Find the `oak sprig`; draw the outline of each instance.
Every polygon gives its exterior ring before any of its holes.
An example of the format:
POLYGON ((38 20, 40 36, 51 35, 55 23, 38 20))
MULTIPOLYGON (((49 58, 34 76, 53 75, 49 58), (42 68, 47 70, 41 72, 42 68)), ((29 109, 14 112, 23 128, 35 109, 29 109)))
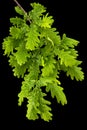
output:
POLYGON ((2 44, 2 47, 4 51, 4 55, 6 55, 9 59, 9 64, 12 68, 14 76, 18 77, 23 79, 20 92, 18 95, 19 99, 18 100, 18 104, 20 107, 25 98, 27 99, 27 110, 26 117, 30 120, 35 120, 41 117, 44 121, 48 121, 52 120, 52 118, 51 105, 50 107, 51 102, 46 99, 47 93, 50 92, 52 97, 52 98, 56 98, 58 103, 60 103, 63 105, 67 104, 67 101, 66 96, 63 90, 64 90, 59 80, 60 74, 63 70, 66 74, 66 76, 69 76, 72 80, 76 79, 78 81, 82 81, 84 78, 84 74, 81 67, 80 66, 82 62, 77 59, 79 54, 75 48, 78 44, 80 42, 72 38, 67 37, 65 33, 64 35, 63 33, 62 38, 56 28, 52 26, 54 21, 53 16, 51 16, 45 11, 47 10, 44 6, 39 3, 34 3, 30 4, 32 8, 27 14, 18 6, 15 7, 15 11, 16 11, 18 15, 16 17, 10 18, 11 26, 9 29, 9 36, 5 37, 2 44), (43 88, 45 88, 45 92, 43 92, 43 88))

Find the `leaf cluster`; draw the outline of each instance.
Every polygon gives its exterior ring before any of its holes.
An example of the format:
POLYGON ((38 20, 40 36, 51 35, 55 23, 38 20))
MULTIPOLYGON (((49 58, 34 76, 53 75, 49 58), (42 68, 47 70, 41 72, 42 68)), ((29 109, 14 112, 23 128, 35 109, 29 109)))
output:
POLYGON ((20 93, 18 95, 19 99, 18 100, 18 105, 20 106, 26 97, 27 101, 27 110, 26 117, 31 120, 39 119, 39 115, 43 120, 48 121, 52 120, 52 115, 50 106, 51 102, 46 99, 46 93, 51 92, 51 94, 52 98, 56 97, 58 103, 61 103, 62 105, 67 104, 67 100, 64 92, 63 91, 63 86, 62 88, 61 83, 59 80, 59 74, 63 71, 65 72, 67 76, 70 76, 72 80, 75 79, 78 81, 82 81, 84 78, 84 74, 81 67, 79 66, 82 61, 77 60, 78 53, 79 52, 75 50, 75 46, 77 46, 79 42, 77 40, 67 37, 65 33, 61 38, 57 29, 52 27, 54 21, 53 17, 46 13, 46 8, 42 5, 38 3, 31 3, 32 9, 26 15, 18 6, 14 8, 16 9, 15 10, 20 16, 18 17, 10 18, 10 21, 12 25, 9 30, 9 36, 7 36, 4 40, 2 44, 2 47, 4 51, 4 55, 7 55, 9 58, 9 64, 12 68, 14 76, 18 77, 19 78, 23 78, 21 89, 20 93), (42 91, 43 86, 45 88, 45 92, 42 91), (27 22, 28 20, 32 22, 28 23, 27 22))

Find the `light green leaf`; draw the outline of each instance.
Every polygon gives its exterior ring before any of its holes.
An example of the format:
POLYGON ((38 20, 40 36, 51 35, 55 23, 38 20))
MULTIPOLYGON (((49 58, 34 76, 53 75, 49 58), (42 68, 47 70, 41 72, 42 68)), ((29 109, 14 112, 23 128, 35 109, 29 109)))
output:
POLYGON ((50 57, 51 58, 48 58, 47 62, 42 69, 42 76, 44 77, 48 76, 54 72, 55 64, 56 63, 55 59, 54 59, 50 57))
POLYGON ((9 36, 10 37, 6 37, 3 42, 2 45, 2 47, 4 51, 4 55, 8 55, 9 56, 12 52, 13 54, 14 44, 13 39, 9 36))
POLYGON ((42 92, 40 88, 37 88, 33 89, 33 91, 29 93, 28 102, 27 109, 28 107, 26 117, 31 120, 35 120, 39 118, 39 114, 43 120, 48 121, 52 120, 52 115, 50 111, 51 111, 51 108, 48 106, 52 103, 51 102, 46 100, 45 98, 44 100, 44 96, 46 96, 46 94, 42 92))
MULTIPOLYGON (((35 83, 35 80, 31 80, 30 77, 29 73, 28 75, 25 76, 24 81, 22 81, 22 84, 20 93, 18 95, 18 99, 19 97, 18 101, 18 105, 21 105, 24 99, 25 98, 29 98, 29 95, 31 91, 34 87, 35 83)), ((33 95, 32 96, 33 98, 33 95)))
POLYGON ((61 64, 65 64, 66 67, 75 65, 76 64, 76 60, 74 56, 70 54, 70 51, 59 50, 58 52, 58 56, 60 60, 60 64, 63 65, 61 64))
POLYGON ((46 88, 47 93, 48 92, 51 91, 51 95, 53 98, 56 97, 58 103, 61 103, 62 105, 67 104, 67 100, 65 95, 63 91, 63 88, 58 85, 56 84, 58 83, 53 83, 55 84, 48 84, 46 88))
POLYGON ((69 67, 67 70, 67 76, 70 76, 73 81, 74 79, 74 78, 78 81, 82 81, 84 78, 84 74, 81 67, 75 66, 71 66, 73 67, 69 67))
POLYGON ((21 38, 22 33, 20 28, 18 28, 14 26, 15 27, 11 27, 10 30, 10 34, 13 38, 17 39, 21 38))
POLYGON ((57 45, 56 47, 56 49, 59 44, 60 46, 61 40, 60 35, 57 35, 60 33, 56 31, 56 28, 45 28, 41 30, 41 37, 45 37, 46 39, 52 43, 52 45, 57 45))
POLYGON ((13 25, 22 26, 23 26, 24 22, 24 20, 18 17, 13 18, 15 17, 11 18, 10 17, 10 21, 13 25))
POLYGON ((51 24, 52 25, 54 21, 52 16, 48 16, 48 14, 44 15, 46 16, 42 16, 44 17, 42 18, 40 26, 44 28, 51 28, 51 24))
POLYGON ((40 113, 37 107, 38 107, 38 103, 37 105, 35 101, 32 97, 28 102, 27 108, 27 112, 26 117, 30 120, 35 120, 39 118, 38 114, 40 113))
POLYGON ((25 14, 24 11, 17 6, 16 5, 15 10, 18 14, 23 15, 25 14))
POLYGON ((26 49, 31 50, 31 51, 36 49, 39 45, 38 45, 40 42, 39 37, 40 35, 37 30, 35 26, 31 26, 29 30, 26 35, 27 36, 26 41, 26 49))
POLYGON ((15 77, 16 75, 19 79, 20 77, 23 78, 25 73, 26 73, 26 71, 28 68, 29 67, 28 63, 26 63, 20 66, 17 62, 17 60, 16 60, 15 56, 10 56, 9 63, 10 67, 11 65, 13 69, 13 73, 15 77))
POLYGON ((42 16, 45 11, 46 13, 46 8, 42 5, 38 3, 34 3, 36 2, 32 3, 31 4, 32 8, 33 8, 29 13, 30 19, 34 20, 32 21, 38 24, 37 22, 40 17, 41 16, 42 16))
POLYGON ((79 42, 78 40, 73 39, 66 36, 66 34, 63 34, 62 43, 64 45, 68 47, 74 48, 74 46, 77 46, 79 42))
POLYGON ((30 57, 30 56, 26 49, 25 48, 24 44, 20 44, 20 46, 16 48, 17 52, 15 53, 14 54, 15 58, 16 56, 17 63, 21 66, 22 64, 26 64, 24 63, 26 62, 28 57, 30 57))
POLYGON ((50 77, 45 77, 39 78, 41 79, 37 82, 39 82, 41 86, 46 86, 50 83, 55 83, 55 82, 59 84, 60 85, 61 84, 59 80, 57 79, 55 78, 57 77, 52 77, 48 76, 50 77))

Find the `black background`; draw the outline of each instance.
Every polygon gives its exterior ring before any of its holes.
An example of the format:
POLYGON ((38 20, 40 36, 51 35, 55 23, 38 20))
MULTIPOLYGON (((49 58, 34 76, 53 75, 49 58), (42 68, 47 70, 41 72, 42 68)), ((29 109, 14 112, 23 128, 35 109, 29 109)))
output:
MULTIPOLYGON (((68 105, 62 106, 56 102, 56 99, 52 99, 50 95, 48 95, 48 97, 51 101, 52 102, 52 106, 53 120, 48 123, 40 119, 35 121, 31 121, 27 120, 25 116, 26 112, 26 100, 21 107, 18 107, 17 101, 18 99, 17 95, 20 90, 21 82, 21 80, 14 77, 11 69, 8 63, 8 60, 6 56, 3 56, 2 46, 2 42, 4 37, 8 36, 9 32, 9 27, 10 25, 9 18, 17 15, 14 10, 14 6, 17 5, 12 1, 14 0, 0 0, 0 110, 0 119, 1 117, 0 125, 0 129, 4 129, 4 127, 9 129, 13 129, 26 130, 37 128, 53 128, 56 130, 57 128, 60 130, 67 129, 71 130, 72 129, 78 129, 82 127, 83 130, 85 129, 83 128, 87 129, 86 120, 87 122, 87 95, 86 90, 87 84, 86 80, 87 76, 86 77, 87 72, 86 68, 87 65, 86 60, 87 56, 86 51, 86 39, 85 32, 86 28, 85 24, 86 18, 85 8, 85 4, 83 1, 83 3, 78 0, 65 0, 52 0, 54 1, 48 0, 37 0, 34 2, 38 2, 42 4, 46 7, 47 7, 47 12, 54 17, 55 22, 54 23, 54 27, 56 27, 60 33, 61 34, 66 33, 68 37, 70 37, 80 41, 80 43, 77 48, 77 49, 79 53, 79 57, 78 58, 84 62, 81 65, 85 74, 85 80, 81 82, 71 81, 69 77, 68 79, 64 73, 61 74, 61 78, 60 79, 64 88, 64 91, 66 95, 68 101, 68 105)), ((18 0, 22 6, 26 11, 28 11, 30 7, 30 3, 35 1, 33 0, 18 0)))

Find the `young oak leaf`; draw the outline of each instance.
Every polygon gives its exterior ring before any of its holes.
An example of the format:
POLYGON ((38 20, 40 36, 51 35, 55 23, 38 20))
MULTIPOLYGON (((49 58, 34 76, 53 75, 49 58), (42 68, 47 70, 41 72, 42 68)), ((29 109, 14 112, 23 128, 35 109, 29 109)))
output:
POLYGON ((9 56, 12 52, 13 54, 14 44, 14 43, 11 37, 9 36, 10 37, 6 37, 3 42, 2 47, 4 50, 4 55, 8 55, 9 56))
POLYGON ((32 3, 31 4, 32 8, 33 8, 29 13, 30 19, 32 19, 36 24, 38 19, 38 17, 39 19, 41 15, 42 16, 45 11, 46 13, 46 8, 42 5, 38 3, 34 3, 36 2, 32 3))
POLYGON ((36 101, 31 98, 28 102, 27 107, 27 112, 26 117, 30 120, 35 120, 39 118, 38 113, 39 115, 39 111, 37 107, 39 105, 34 102, 36 101))
POLYGON ((60 60, 60 64, 63 65, 61 64, 65 64, 66 67, 75 65, 77 60, 76 60, 74 56, 70 54, 70 51, 64 51, 63 49, 58 51, 58 56, 60 60))
POLYGON ((48 14, 44 15, 46 16, 42 16, 44 17, 42 18, 40 26, 44 28, 51 28, 51 24, 52 25, 54 21, 52 16, 48 16, 48 14))
POLYGON ((38 92, 38 100, 39 98, 38 102, 39 100, 39 105, 38 109, 40 110, 40 115, 43 120, 49 122, 51 119, 52 121, 52 116, 51 109, 49 105, 52 103, 44 98, 45 96, 46 98, 46 93, 42 92, 41 88, 38 92))
POLYGON ((60 45, 61 41, 60 35, 57 35, 60 33, 56 31, 56 28, 44 28, 42 29, 41 30, 41 37, 45 37, 46 39, 52 43, 52 45, 58 45, 56 46, 60 45))
POLYGON ((10 23, 12 23, 12 25, 19 27, 23 26, 24 22, 25 22, 24 19, 20 18, 16 16, 17 17, 14 17, 10 18, 10 23))
POLYGON ((77 46, 79 42, 79 41, 76 40, 68 37, 67 38, 66 34, 63 34, 62 40, 61 43, 62 44, 68 47, 74 48, 74 46, 77 46))
POLYGON ((20 44, 19 47, 16 48, 17 52, 15 53, 14 54, 15 58, 16 56, 17 63, 21 66, 22 64, 26 64, 24 63, 26 62, 28 57, 30 57, 30 56, 26 49, 25 48, 24 44, 20 44))
POLYGON ((10 55, 9 64, 13 69, 13 73, 15 77, 16 75, 19 79, 20 77, 23 78, 25 73, 26 73, 26 71, 28 68, 29 66, 27 61, 25 64, 24 64, 20 66, 17 62, 16 57, 12 55, 10 55))
POLYGON ((16 5, 15 10, 16 12, 21 15, 25 15, 24 11, 22 10, 17 6, 16 5))
POLYGON ((31 26, 29 29, 29 30, 26 34, 27 38, 26 39, 26 49, 31 50, 31 51, 36 49, 38 47, 38 43, 40 43, 39 34, 40 36, 39 32, 38 32, 36 27, 35 26, 31 26))
POLYGON ((49 84, 46 86, 46 90, 47 92, 51 91, 51 94, 52 98, 56 97, 58 103, 60 103, 60 101, 62 105, 67 104, 67 100, 65 95, 63 91, 63 88, 58 85, 56 84, 58 83, 51 83, 53 84, 49 84))
POLYGON ((39 118, 39 114, 43 120, 47 121, 52 120, 52 115, 50 111, 51 111, 51 108, 48 106, 52 103, 51 102, 46 100, 45 98, 44 100, 44 96, 46 96, 46 94, 42 92, 40 88, 36 87, 38 88, 34 88, 29 94, 28 99, 27 109, 28 107, 26 117, 31 120, 35 120, 39 118))
POLYGON ((29 94, 34 87, 35 83, 35 80, 31 80, 29 75, 30 74, 26 75, 23 82, 22 83, 21 90, 19 94, 18 95, 19 99, 18 100, 18 104, 20 107, 22 103, 24 99, 24 98, 28 98, 29 96, 29 94))
POLYGON ((42 76, 44 77, 48 76, 54 72, 55 64, 56 63, 55 59, 50 58, 49 57, 47 62, 42 69, 42 76))
POLYGON ((43 98, 41 98, 40 102, 40 106, 39 106, 41 118, 45 121, 50 122, 48 121, 52 120, 52 116, 51 109, 49 106, 51 103, 51 102, 43 98))
POLYGON ((74 79, 74 78, 78 81, 82 81, 84 78, 84 73, 82 72, 82 68, 77 66, 71 66, 73 67, 69 67, 67 70, 67 76, 70 76, 73 81, 74 79))

